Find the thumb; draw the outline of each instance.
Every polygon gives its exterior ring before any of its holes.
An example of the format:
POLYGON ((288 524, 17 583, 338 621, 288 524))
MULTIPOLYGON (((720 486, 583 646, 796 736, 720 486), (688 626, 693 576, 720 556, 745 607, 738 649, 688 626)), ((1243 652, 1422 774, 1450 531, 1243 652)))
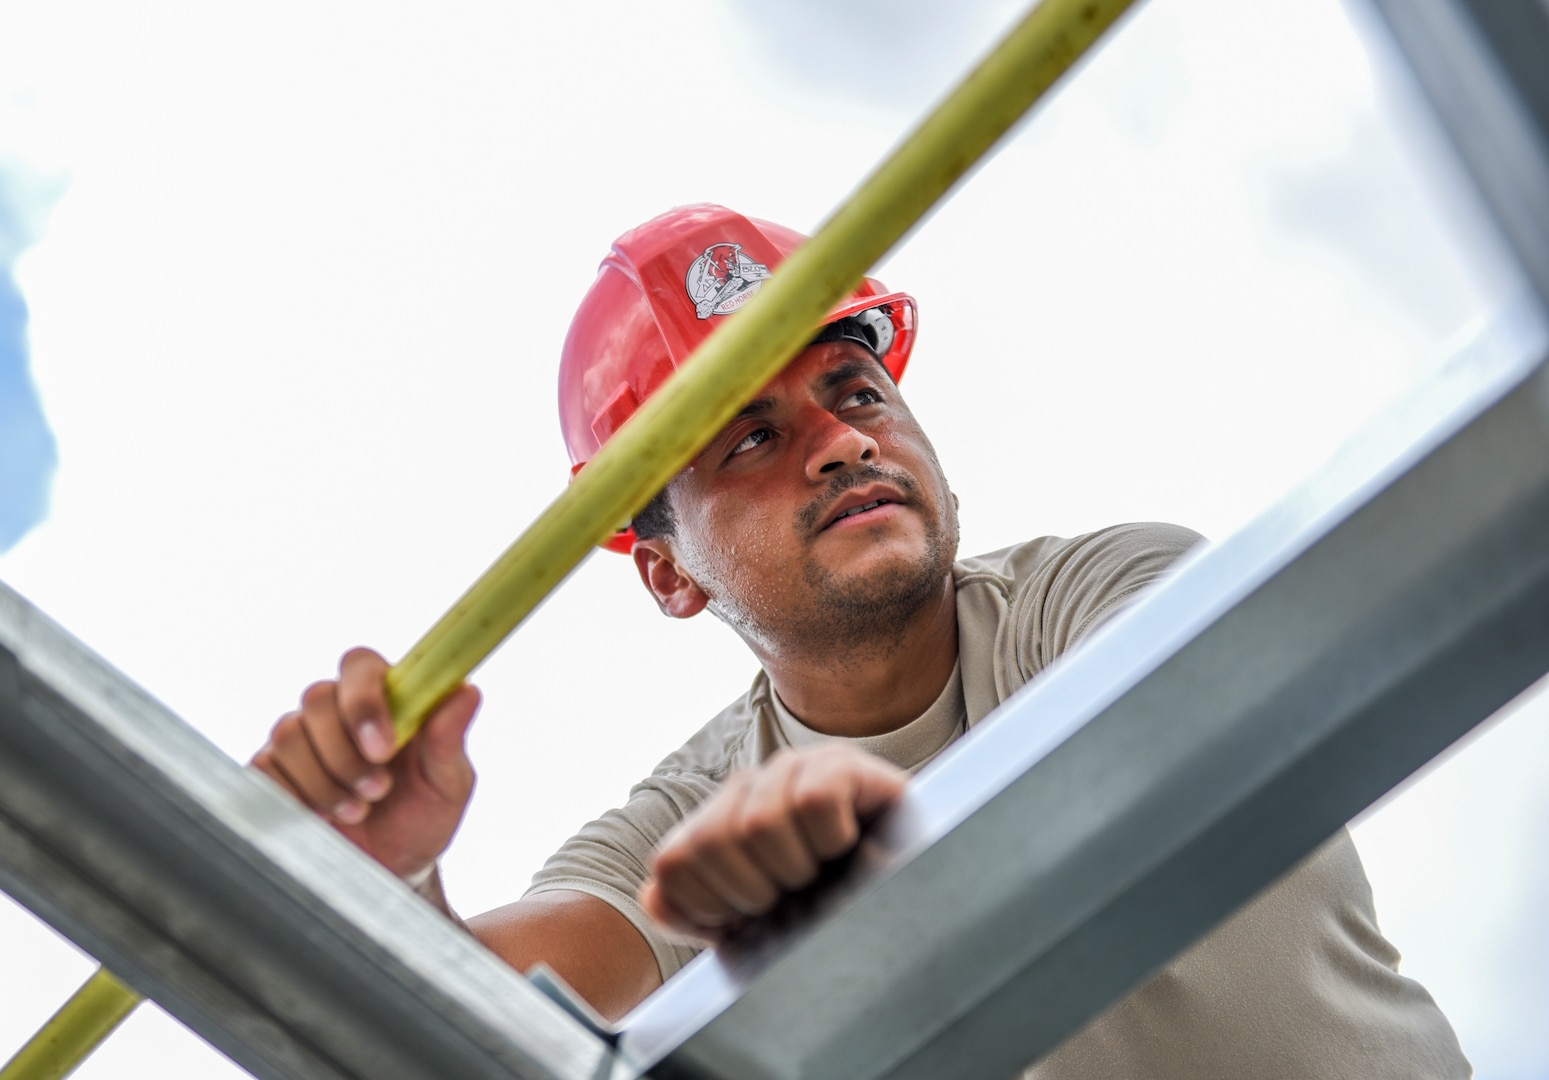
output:
POLYGON ((419 748, 419 770, 422 780, 444 800, 458 804, 465 802, 472 791, 475 775, 466 751, 465 738, 482 700, 478 689, 464 683, 439 704, 425 723, 416 740, 419 748))

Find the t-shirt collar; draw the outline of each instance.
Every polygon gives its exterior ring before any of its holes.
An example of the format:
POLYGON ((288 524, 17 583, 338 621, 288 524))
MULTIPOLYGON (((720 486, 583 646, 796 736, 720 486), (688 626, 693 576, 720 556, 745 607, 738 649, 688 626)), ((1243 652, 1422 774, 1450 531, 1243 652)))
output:
POLYGON ((911 773, 916 772, 931 760, 965 730, 967 717, 959 664, 955 664, 949 679, 936 700, 920 716, 892 732, 850 739, 825 734, 812 729, 791 713, 771 685, 769 697, 780 736, 792 748, 815 746, 842 739, 878 756, 911 773))

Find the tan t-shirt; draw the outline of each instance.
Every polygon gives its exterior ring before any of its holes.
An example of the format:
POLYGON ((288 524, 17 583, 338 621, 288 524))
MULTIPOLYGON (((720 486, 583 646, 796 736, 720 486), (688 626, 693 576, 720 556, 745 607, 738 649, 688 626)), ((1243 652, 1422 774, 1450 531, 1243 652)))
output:
MULTIPOLYGON (((1118 1078, 1465 1077, 1471 1074, 1451 1028, 1424 989, 1396 972, 1398 955, 1377 929, 1370 889, 1347 831, 1340 834, 1135 992, 1026 1073, 1037 1080, 1114 1080, 1118 1078)), ((1046 537, 954 565, 960 658, 946 687, 926 712, 900 730, 853 741, 904 769, 915 772, 1078 641, 1091 627, 1160 575, 1200 537, 1175 525, 1121 525, 1072 539, 1046 537)), ((698 951, 658 930, 634 902, 651 853, 668 830, 712 794, 730 771, 756 765, 779 748, 811 745, 834 738, 814 731, 791 714, 761 671, 750 689, 634 787, 625 805, 584 826, 536 875, 530 892, 576 890, 606 901, 631 921, 651 947, 665 980, 698 951)))

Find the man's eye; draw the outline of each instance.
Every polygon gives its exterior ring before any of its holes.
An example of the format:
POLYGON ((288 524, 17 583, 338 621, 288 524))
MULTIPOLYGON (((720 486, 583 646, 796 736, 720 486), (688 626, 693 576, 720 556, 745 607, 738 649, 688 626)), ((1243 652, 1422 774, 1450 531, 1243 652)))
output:
POLYGON ((733 449, 730 456, 734 456, 756 447, 766 441, 772 435, 768 429, 758 429, 745 436, 733 449))
POLYGON ((880 403, 882 399, 880 393, 873 389, 867 388, 853 393, 846 397, 840 404, 840 408, 851 408, 880 403))

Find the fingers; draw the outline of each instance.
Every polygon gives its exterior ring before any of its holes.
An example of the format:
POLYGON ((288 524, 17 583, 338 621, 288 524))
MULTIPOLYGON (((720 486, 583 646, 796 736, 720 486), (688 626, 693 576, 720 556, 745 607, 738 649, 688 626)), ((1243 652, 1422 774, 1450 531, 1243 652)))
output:
POLYGON ((274 727, 269 744, 255 758, 253 763, 283 783, 314 810, 343 824, 357 824, 365 818, 370 804, 381 800, 393 786, 390 771, 381 764, 393 755, 390 733, 383 740, 382 727, 390 728, 382 681, 387 665, 377 653, 357 648, 341 658, 339 680, 315 683, 303 692, 300 711, 284 716, 274 727))
POLYGON ((790 800, 809 849, 821 860, 832 859, 849 851, 859 840, 861 826, 899 799, 906 783, 907 775, 882 760, 845 746, 847 753, 815 755, 809 766, 793 779, 790 800))
POLYGON ((355 648, 344 654, 340 662, 337 690, 337 710, 362 758, 370 762, 379 763, 388 761, 396 751, 395 735, 386 698, 385 681, 388 665, 383 657, 369 649, 355 648))
POLYGON ((266 745, 253 757, 253 765, 281 784, 380 864, 412 883, 422 881, 456 833, 476 780, 465 750, 465 736, 481 699, 476 689, 462 685, 441 702, 402 750, 396 750, 383 681, 389 665, 378 654, 359 648, 342 657, 338 679, 314 684, 303 693, 300 708, 278 720, 266 745))
POLYGON ((899 798, 907 778, 901 771, 855 748, 841 745, 803 752, 777 754, 760 768, 732 776, 721 790, 667 837, 653 863, 654 880, 643 888, 639 899, 649 915, 670 929, 713 940, 745 918, 769 912, 782 895, 812 883, 824 862, 847 853, 858 841, 862 825, 899 798))
POLYGON ((741 837, 733 836, 733 842, 740 842, 769 880, 782 891, 792 891, 808 884, 815 878, 821 859, 842 854, 842 849, 822 853, 812 845, 803 818, 808 811, 797 800, 799 796, 810 802, 813 779, 821 786, 822 776, 812 777, 813 768, 812 755, 787 755, 784 761, 773 759, 773 766, 765 769, 759 783, 744 804, 739 819, 732 824, 741 837))
POLYGON ((780 887, 746 843, 746 818, 749 799, 762 798, 763 776, 751 771, 730 776, 708 813, 692 816, 673 840, 664 847, 657 861, 658 878, 669 884, 670 903, 695 926, 723 926, 741 916, 760 914, 770 909, 780 896, 780 887))
POLYGON ((392 772, 382 763, 394 756, 391 728, 383 684, 387 661, 370 650, 354 649, 341 658, 339 680, 315 683, 302 693, 300 709, 281 718, 272 731, 270 741, 254 758, 254 764, 289 788, 297 797, 321 814, 343 824, 356 824, 365 818, 370 806, 384 798, 393 787, 392 772))
MULTIPOLYGON (((330 681, 311 685, 302 695, 300 716, 307 746, 315 755, 321 768, 341 785, 349 788, 363 800, 373 802, 384 796, 391 786, 390 774, 386 768, 367 759, 352 736, 339 701, 341 686, 330 681)), ((286 757, 282 763, 292 760, 286 757)))
POLYGON ((301 713, 291 713, 281 718, 272 731, 269 743, 253 758, 253 764, 289 789, 296 797, 319 813, 344 824, 355 824, 365 817, 368 808, 347 786, 335 779, 321 763, 307 736, 301 713))

